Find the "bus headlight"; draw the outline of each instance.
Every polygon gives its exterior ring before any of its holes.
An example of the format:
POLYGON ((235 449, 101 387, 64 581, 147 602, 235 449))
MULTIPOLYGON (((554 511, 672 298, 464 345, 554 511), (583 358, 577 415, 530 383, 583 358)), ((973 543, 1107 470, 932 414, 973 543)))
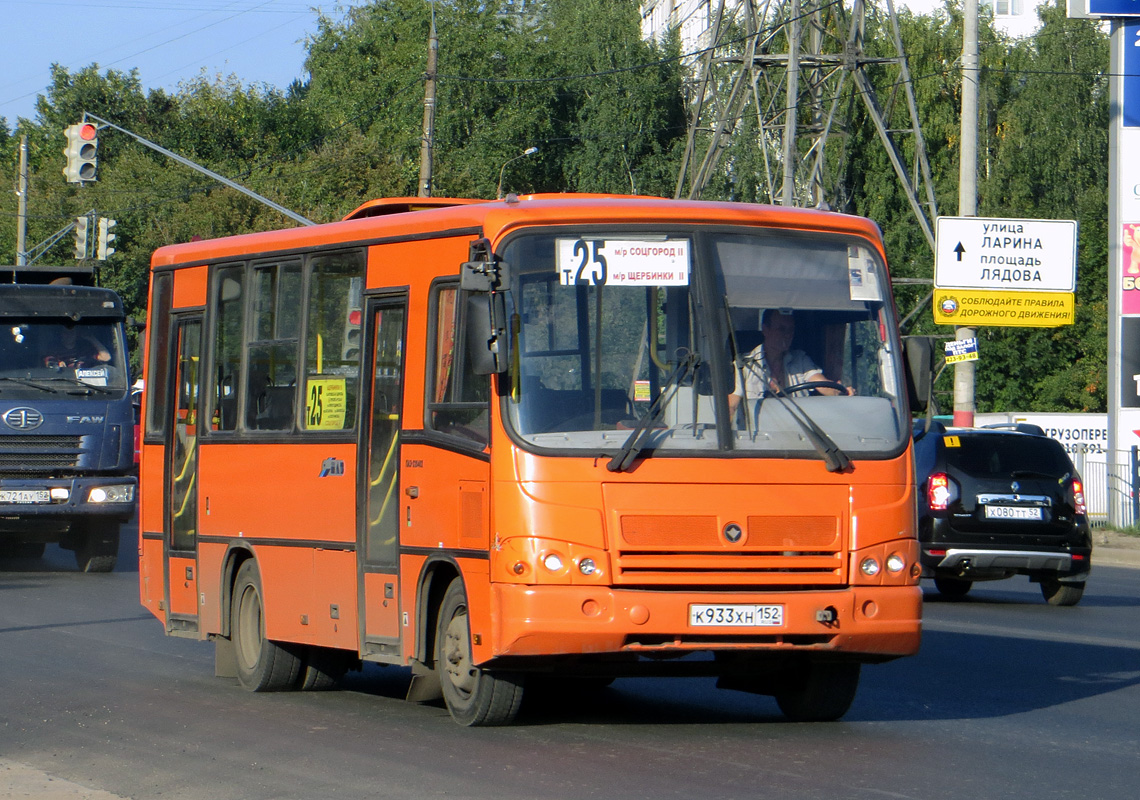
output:
POLYGON ((880 566, 878 560, 872 557, 868 557, 863 559, 860 565, 860 570, 866 577, 875 577, 880 571, 880 566))
POLYGON ((608 579, 609 558, 603 549, 564 541, 546 539, 539 537, 512 537, 501 542, 498 548, 492 550, 492 579, 509 583, 606 585, 608 579))
POLYGON ((903 571, 906 566, 906 561, 899 553, 892 553, 886 560, 886 567, 888 571, 893 574, 896 574, 903 571))
POLYGON ((563 569, 564 563, 562 557, 557 553, 547 553, 542 560, 543 566, 551 572, 555 573, 559 572, 563 569))

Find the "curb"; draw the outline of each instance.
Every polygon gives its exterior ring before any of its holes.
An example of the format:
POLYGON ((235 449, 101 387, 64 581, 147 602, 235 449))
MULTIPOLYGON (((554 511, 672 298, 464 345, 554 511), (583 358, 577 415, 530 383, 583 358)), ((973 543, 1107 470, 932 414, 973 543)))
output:
POLYGON ((1094 545, 1091 560, 1094 569, 1097 565, 1140 568, 1140 550, 1106 547, 1094 545))

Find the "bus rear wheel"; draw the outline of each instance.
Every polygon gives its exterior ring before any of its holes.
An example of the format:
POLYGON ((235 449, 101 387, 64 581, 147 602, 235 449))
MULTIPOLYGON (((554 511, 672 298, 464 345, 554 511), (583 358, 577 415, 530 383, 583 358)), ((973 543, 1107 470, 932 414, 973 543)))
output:
POLYGON ((283 691, 297 688, 301 677, 302 660, 284 645, 268 640, 265 635, 263 595, 258 568, 251 558, 244 562, 238 570, 232 595, 230 633, 234 646, 237 676, 240 684, 248 690, 256 692, 283 691))
POLYGON ((802 722, 835 721, 846 713, 853 701, 857 690, 861 667, 860 663, 810 661, 805 665, 805 669, 787 677, 775 694, 778 705, 789 721, 802 722))
POLYGON ((471 649, 471 639, 467 603, 462 582, 456 578, 448 587, 439 614, 436 637, 435 660, 446 705, 454 720, 463 726, 489 726, 509 724, 517 715, 522 700, 523 684, 521 676, 507 673, 492 673, 474 664, 471 649))

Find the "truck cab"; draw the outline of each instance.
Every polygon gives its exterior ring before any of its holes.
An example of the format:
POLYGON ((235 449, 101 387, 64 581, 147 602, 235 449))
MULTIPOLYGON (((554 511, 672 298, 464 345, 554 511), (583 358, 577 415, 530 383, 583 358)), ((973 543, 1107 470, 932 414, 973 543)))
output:
MULTIPOLYGON (((108 572, 114 568, 119 544, 119 527, 134 514, 137 484, 134 472, 133 415, 122 300, 110 289, 75 284, 70 278, 57 278, 48 283, 18 282, 0 284, 0 557, 39 557, 51 542, 75 552, 77 566, 84 572, 108 572)), ((25 280, 22 270, 13 276, 25 280)))

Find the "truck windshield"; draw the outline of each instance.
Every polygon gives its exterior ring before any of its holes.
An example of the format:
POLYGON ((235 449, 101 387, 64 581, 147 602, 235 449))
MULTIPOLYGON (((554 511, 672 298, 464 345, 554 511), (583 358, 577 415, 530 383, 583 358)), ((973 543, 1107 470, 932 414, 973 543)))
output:
POLYGON ((104 396, 109 392, 122 393, 126 388, 127 368, 119 320, 88 320, 76 322, 54 318, 8 318, 3 319, 0 331, 0 390, 5 397, 27 396, 31 397, 52 391, 77 395, 104 396))
POLYGON ((854 457, 887 457, 906 445, 898 343, 885 268, 868 243, 849 237, 749 229, 710 231, 548 233, 517 236, 503 250, 514 281, 508 295, 512 354, 507 418, 518 438, 536 449, 606 451, 623 449, 633 430, 643 428, 638 449, 652 454, 697 451, 780 457, 818 457, 819 437, 805 434, 804 416, 834 445, 854 457))

